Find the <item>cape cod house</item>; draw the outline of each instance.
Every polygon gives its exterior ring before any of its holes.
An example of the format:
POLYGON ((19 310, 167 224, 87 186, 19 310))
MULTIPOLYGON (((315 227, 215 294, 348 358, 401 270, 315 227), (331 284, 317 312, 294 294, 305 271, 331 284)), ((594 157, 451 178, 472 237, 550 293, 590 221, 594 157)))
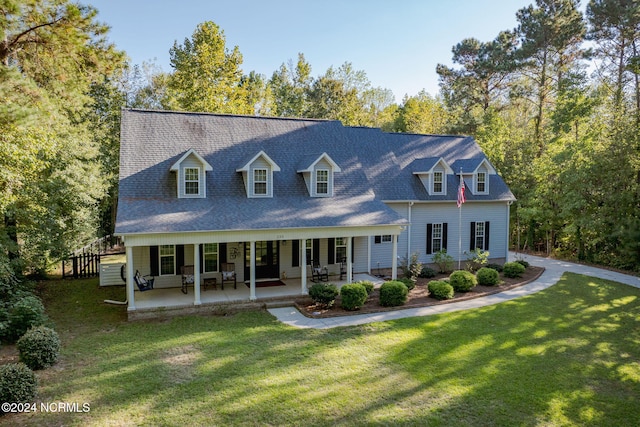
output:
POLYGON ((167 306, 167 298, 193 305, 219 301, 224 292, 236 292, 236 299, 250 301, 262 298, 261 280, 270 279, 296 282, 292 294, 306 294, 307 284, 320 269, 331 279, 350 282, 356 273, 374 274, 385 267, 396 277, 399 259, 417 252, 422 263, 431 263, 433 254, 444 247, 458 260, 460 241, 464 251, 478 247, 490 251, 492 261, 501 262, 507 258, 509 209, 515 198, 472 137, 383 133, 380 129, 345 127, 338 121, 260 117, 127 109, 122 111, 119 194, 115 234, 122 236, 125 244, 128 311, 136 311, 138 301, 145 300, 145 307, 167 306), (135 271, 155 277, 154 292, 139 293, 134 282, 135 271), (233 286, 202 293, 204 285, 216 278, 218 284, 233 277, 233 286), (466 202, 459 211, 456 201, 461 176, 466 186, 466 202), (185 294, 180 293, 185 271, 190 275, 185 294), (166 288, 163 301, 153 301, 160 289, 166 288))

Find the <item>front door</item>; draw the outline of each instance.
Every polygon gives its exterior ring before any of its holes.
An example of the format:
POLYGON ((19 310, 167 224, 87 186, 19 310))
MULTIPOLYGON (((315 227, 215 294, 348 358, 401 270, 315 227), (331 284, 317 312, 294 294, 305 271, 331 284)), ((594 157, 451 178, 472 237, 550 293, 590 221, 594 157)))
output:
MULTIPOLYGON (((275 278, 279 277, 279 241, 257 241, 255 244, 256 250, 255 254, 256 258, 256 279, 275 278)), ((250 276, 250 243, 246 242, 245 245, 245 280, 249 280, 250 276)))

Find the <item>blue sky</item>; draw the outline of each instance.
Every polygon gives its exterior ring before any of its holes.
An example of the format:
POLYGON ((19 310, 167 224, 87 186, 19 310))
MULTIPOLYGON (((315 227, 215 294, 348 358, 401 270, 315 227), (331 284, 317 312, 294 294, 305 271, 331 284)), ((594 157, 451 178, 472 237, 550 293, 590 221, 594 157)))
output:
POLYGON ((269 77, 281 64, 296 59, 300 51, 311 65, 314 77, 325 73, 330 66, 338 67, 348 60, 356 70, 364 70, 372 86, 391 89, 400 103, 405 94, 412 96, 424 89, 434 96, 438 91, 438 77, 435 71, 437 63, 451 65, 451 47, 465 38, 474 37, 482 41, 493 40, 501 30, 512 29, 517 25, 516 11, 535 2, 531 0, 273 0, 266 1, 249 0, 86 0, 81 2, 93 5, 99 10, 98 19, 111 27, 109 38, 120 49, 126 51, 134 64, 152 60, 165 71, 170 72, 169 51, 176 39, 179 44, 192 35, 197 24, 210 20, 221 27, 226 37, 227 48, 238 46, 244 60, 242 68, 245 73, 255 71, 269 77))

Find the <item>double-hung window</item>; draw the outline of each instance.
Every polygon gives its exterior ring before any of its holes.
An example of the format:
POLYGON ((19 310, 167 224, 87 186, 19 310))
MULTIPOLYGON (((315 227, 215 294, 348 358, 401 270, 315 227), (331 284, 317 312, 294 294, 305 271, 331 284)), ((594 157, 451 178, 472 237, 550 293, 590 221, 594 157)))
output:
POLYGON ((434 172, 433 177, 433 192, 434 194, 438 194, 443 193, 444 189, 443 184, 443 176, 444 176, 443 172, 434 172))
POLYGON ((431 245, 432 243, 432 252, 434 253, 440 251, 443 247, 442 241, 443 235, 442 231, 443 231, 442 223, 433 223, 432 226, 432 234, 431 236, 432 240, 431 245))
POLYGON ((175 275, 175 245, 162 245, 159 247, 160 269, 160 275, 175 275))
POLYGON ((336 262, 340 262, 344 259, 346 259, 347 250, 347 239, 342 237, 340 237, 335 239, 335 250, 336 262))
POLYGON ((486 176, 487 176, 485 172, 478 172, 476 176, 476 192, 479 193, 485 193, 486 191, 486 176))
POLYGON ((268 195, 268 173, 267 169, 254 169, 253 174, 253 185, 254 195, 259 196, 264 196, 268 195))
POLYGON ((200 169, 192 167, 186 167, 184 170, 184 189, 185 195, 200 195, 200 169))
POLYGON ((203 254, 204 272, 218 272, 218 244, 216 243, 203 244, 203 254))
POLYGON ((311 239, 306 239, 305 247, 306 255, 306 259, 307 265, 311 265, 313 260, 313 240, 311 239))
POLYGON ((477 248, 484 249, 485 247, 485 223, 483 222, 476 222, 475 227, 475 247, 477 248))
POLYGON ((317 169, 316 172, 316 195, 329 195, 329 171, 325 169, 317 169))

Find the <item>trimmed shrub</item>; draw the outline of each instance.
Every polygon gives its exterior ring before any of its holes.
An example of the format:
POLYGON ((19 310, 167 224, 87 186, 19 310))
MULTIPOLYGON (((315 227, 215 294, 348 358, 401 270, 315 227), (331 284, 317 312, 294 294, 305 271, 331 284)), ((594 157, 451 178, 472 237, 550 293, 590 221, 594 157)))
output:
POLYGON ((44 326, 38 326, 27 331, 17 342, 17 348, 20 354, 20 360, 33 370, 44 369, 54 364, 58 358, 61 345, 59 337, 55 330, 49 328, 44 326))
POLYGON ((522 259, 519 259, 515 261, 515 262, 520 264, 525 267, 525 269, 529 267, 530 265, 530 263, 522 259))
POLYGON ((362 285, 365 289, 368 295, 369 295, 373 292, 374 288, 374 286, 373 282, 364 280, 363 281, 355 282, 362 285))
POLYGON ((6 331, 6 339, 10 342, 14 342, 23 335, 32 327, 42 325, 47 323, 48 319, 45 313, 44 307, 40 299, 34 295, 26 295, 17 300, 13 306, 9 309, 8 318, 8 327, 6 331))
POLYGON ((498 271, 488 267, 480 268, 476 274, 477 280, 479 285, 488 286, 496 286, 499 282, 499 275, 498 271))
POLYGON ((25 403, 33 401, 36 395, 38 381, 36 376, 32 370, 27 367, 24 363, 12 363, 0 366, 0 402, 15 403, 25 403))
POLYGON ((326 283, 313 284, 309 289, 309 295, 315 303, 319 304, 322 306, 329 307, 333 305, 336 298, 339 294, 338 288, 334 284, 326 283))
POLYGON ((439 300, 444 300, 453 298, 454 294, 454 290, 452 286, 448 283, 444 281, 432 281, 428 283, 428 288, 430 295, 439 300))
POLYGON ((380 288, 380 304, 385 307, 398 306, 405 304, 408 294, 408 289, 406 285, 402 282, 398 281, 388 281, 383 284, 380 288))
POLYGON ((436 276, 437 272, 433 269, 429 267, 423 267, 420 274, 419 275, 420 278, 432 278, 436 276))
POLYGON ((362 284, 357 283, 353 283, 344 285, 340 290, 341 300, 341 307, 347 310, 351 311, 356 310, 362 307, 367 300, 368 294, 365 288, 362 284))
POLYGON ((525 272, 525 267, 521 264, 517 262, 510 262, 504 264, 503 269, 503 273, 505 277, 512 278, 516 278, 521 276, 525 272))
POLYGON ((396 280, 404 283, 408 290, 410 291, 415 288, 415 286, 416 282, 413 280, 409 278, 404 277, 396 280))
POLYGON ((453 272, 450 276, 450 284, 456 292, 467 292, 477 285, 477 280, 474 274, 468 271, 460 270, 453 272))
POLYGON ((486 268, 490 268, 498 272, 502 272, 503 270, 503 266, 499 264, 491 263, 490 263, 485 266, 486 268))

